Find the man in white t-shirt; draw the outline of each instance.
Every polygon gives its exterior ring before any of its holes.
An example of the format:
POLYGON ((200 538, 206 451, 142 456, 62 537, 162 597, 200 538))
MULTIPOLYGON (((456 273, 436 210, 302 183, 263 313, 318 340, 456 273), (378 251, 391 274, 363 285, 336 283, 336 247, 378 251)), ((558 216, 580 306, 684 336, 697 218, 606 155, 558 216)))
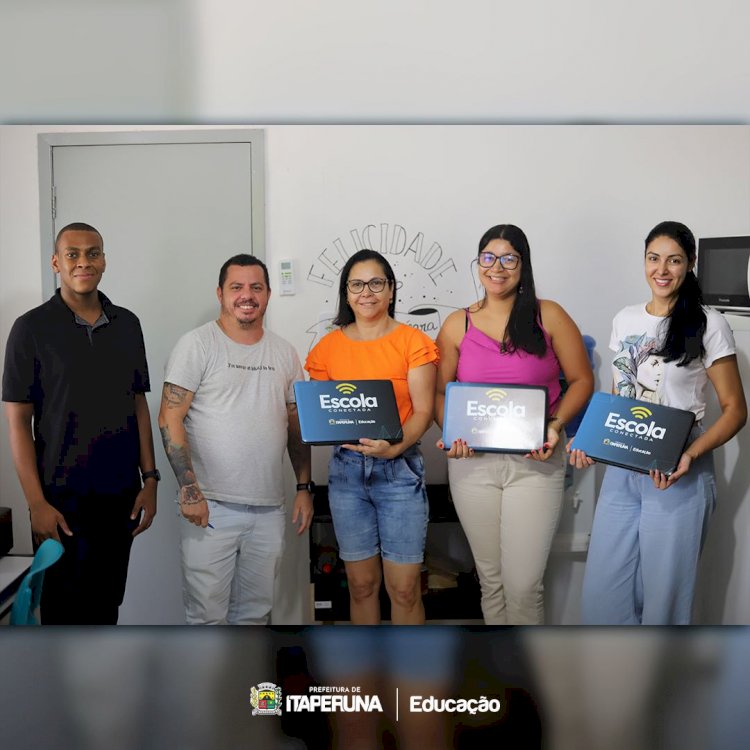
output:
POLYGON ((263 327, 263 320, 270 296, 269 274, 264 263, 252 255, 242 254, 230 258, 221 268, 217 293, 220 306, 219 318, 185 334, 177 343, 167 363, 159 421, 164 447, 179 484, 180 528, 184 599, 188 624, 264 624, 270 621, 274 584, 283 549, 285 518, 282 461, 287 450, 298 481, 292 516, 300 535, 310 526, 312 511, 310 448, 301 441, 292 383, 304 379, 299 359, 292 345, 263 327))

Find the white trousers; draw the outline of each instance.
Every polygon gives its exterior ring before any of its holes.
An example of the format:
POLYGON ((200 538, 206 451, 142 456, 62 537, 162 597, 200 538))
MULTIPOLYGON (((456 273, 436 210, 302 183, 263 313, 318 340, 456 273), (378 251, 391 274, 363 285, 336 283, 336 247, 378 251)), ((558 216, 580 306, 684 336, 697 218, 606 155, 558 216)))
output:
POLYGON ((283 506, 257 506, 209 501, 209 522, 215 528, 201 528, 180 517, 183 594, 187 624, 267 624, 272 610, 274 583, 280 564, 284 543, 285 510, 283 506))
POLYGON ((552 456, 545 462, 538 462, 519 455, 508 454, 478 453, 468 459, 448 459, 450 488, 457 513, 471 548, 481 585, 482 607, 485 623, 495 625, 544 624, 543 578, 552 542, 562 509, 565 467, 562 437, 552 456))

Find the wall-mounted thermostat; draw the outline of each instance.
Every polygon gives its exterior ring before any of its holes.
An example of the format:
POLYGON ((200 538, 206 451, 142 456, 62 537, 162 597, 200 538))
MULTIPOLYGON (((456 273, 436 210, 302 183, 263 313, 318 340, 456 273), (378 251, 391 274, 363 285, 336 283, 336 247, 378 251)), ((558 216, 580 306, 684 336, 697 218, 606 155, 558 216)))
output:
POLYGON ((280 296, 295 295, 294 284, 294 265, 292 259, 283 259, 279 261, 280 285, 280 296))

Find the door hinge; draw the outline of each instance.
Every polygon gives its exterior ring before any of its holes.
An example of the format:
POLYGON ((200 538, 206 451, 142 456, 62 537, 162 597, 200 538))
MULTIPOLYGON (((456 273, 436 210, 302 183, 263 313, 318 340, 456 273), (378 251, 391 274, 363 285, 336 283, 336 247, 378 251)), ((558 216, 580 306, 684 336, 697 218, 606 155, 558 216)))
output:
POLYGON ((52 220, 56 219, 56 186, 53 185, 51 192, 51 208, 52 220))

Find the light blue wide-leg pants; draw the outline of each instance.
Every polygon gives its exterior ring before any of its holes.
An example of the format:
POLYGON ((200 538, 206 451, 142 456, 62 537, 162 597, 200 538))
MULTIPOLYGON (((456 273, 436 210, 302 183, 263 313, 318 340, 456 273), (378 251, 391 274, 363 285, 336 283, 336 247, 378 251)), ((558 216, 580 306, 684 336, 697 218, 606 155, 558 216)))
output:
POLYGON ((715 505, 715 484, 712 455, 707 454, 694 461, 689 472, 666 490, 657 489, 648 475, 611 466, 607 468, 596 508, 583 585, 582 622, 588 625, 674 625, 690 623, 699 558, 710 518, 715 505))

